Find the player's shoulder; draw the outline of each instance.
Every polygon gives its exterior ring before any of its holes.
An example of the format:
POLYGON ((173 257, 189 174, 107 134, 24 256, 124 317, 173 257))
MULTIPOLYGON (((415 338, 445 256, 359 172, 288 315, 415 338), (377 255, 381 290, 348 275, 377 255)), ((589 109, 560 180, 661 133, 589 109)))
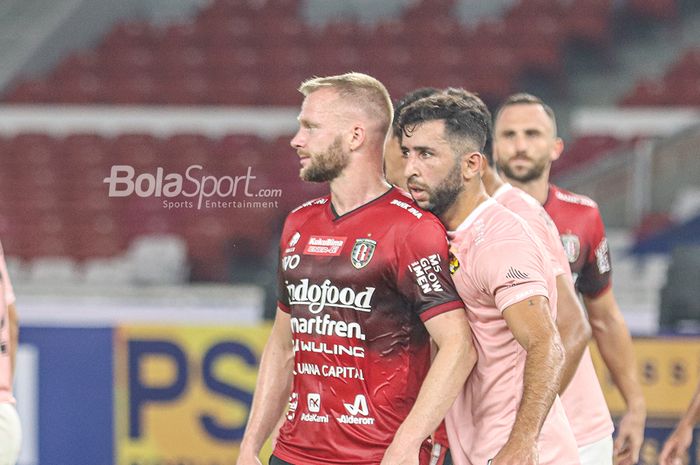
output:
POLYGON ((569 206, 584 209, 591 209, 597 211, 598 209, 598 204, 593 200, 587 196, 569 191, 558 186, 551 184, 548 202, 559 204, 562 206, 569 206))
POLYGON ((287 219, 293 219, 299 217, 303 217, 310 214, 313 214, 323 209, 325 205, 327 205, 330 200, 330 195, 326 195, 326 196, 315 198, 307 201, 296 207, 288 214, 287 219))
POLYGON ((330 201, 330 195, 325 195, 327 196, 312 199, 307 201, 290 211, 285 218, 282 234, 283 238, 286 232, 291 231, 295 231, 304 224, 311 220, 312 221, 314 217, 319 217, 327 205, 330 201))
POLYGON ((418 206, 408 193, 398 187, 394 187, 386 196, 386 219, 392 222, 395 226, 405 228, 413 228, 417 226, 423 226, 432 225, 444 233, 445 228, 437 217, 430 212, 422 209, 418 206))
POLYGON ((538 211, 544 210, 544 207, 533 197, 529 194, 523 190, 519 188, 514 186, 512 189, 514 193, 520 201, 530 209, 538 211))

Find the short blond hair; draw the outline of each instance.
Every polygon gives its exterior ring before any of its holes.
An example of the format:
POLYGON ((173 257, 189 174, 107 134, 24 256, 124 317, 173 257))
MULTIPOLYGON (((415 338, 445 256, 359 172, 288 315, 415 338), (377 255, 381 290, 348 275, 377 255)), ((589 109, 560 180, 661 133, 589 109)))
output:
POLYGON ((359 106, 371 117, 377 120, 381 125, 382 131, 386 134, 393 118, 393 107, 391 98, 386 88, 380 81, 373 77, 362 73, 350 72, 340 75, 321 77, 314 77, 303 82, 298 89, 305 97, 320 89, 329 88, 334 89, 341 98, 359 106))

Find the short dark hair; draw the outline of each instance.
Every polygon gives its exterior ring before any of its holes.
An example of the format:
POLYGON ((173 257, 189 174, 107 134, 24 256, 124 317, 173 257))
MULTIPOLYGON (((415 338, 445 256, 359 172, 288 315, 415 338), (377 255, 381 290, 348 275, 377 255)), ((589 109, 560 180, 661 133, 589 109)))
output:
POLYGON ((557 135, 557 126, 556 117, 553 109, 540 98, 528 93, 517 93, 511 95, 501 104, 496 113, 496 119, 506 107, 516 105, 524 104, 541 105, 545 112, 552 122, 555 138, 557 135))
POLYGON ((467 150, 483 151, 490 125, 490 114, 471 101, 460 95, 451 95, 445 92, 418 100, 407 106, 400 112, 398 122, 401 137, 408 136, 421 124, 428 121, 445 120, 445 134, 450 143, 455 154, 460 154, 467 150), (469 144, 469 148, 465 149, 465 144, 469 144))
POLYGON ((410 91, 394 104, 394 115, 392 123, 392 132, 395 137, 400 137, 400 130, 397 125, 398 121, 398 116, 401 110, 412 103, 423 98, 431 96, 439 93, 441 90, 433 87, 423 87, 410 91))
POLYGON ((482 152, 491 167, 493 164, 493 121, 491 113, 488 107, 478 95, 477 93, 471 92, 461 88, 448 87, 444 92, 447 94, 461 97, 476 106, 479 111, 486 115, 488 122, 487 127, 486 138, 482 152))

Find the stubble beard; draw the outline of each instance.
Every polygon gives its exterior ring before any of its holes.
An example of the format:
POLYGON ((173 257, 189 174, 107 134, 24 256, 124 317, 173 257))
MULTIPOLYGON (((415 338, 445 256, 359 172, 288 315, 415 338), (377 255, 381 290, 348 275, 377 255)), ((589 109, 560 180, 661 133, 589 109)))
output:
POLYGON ((509 163, 497 162, 498 169, 508 178, 523 184, 529 183, 542 177, 548 165, 546 160, 540 163, 536 163, 530 168, 525 171, 521 171, 517 172, 511 168, 509 163))
POLYGON ((456 163, 455 166, 450 172, 448 176, 437 186, 431 190, 427 205, 422 208, 430 212, 439 217, 454 204, 458 196, 464 189, 461 171, 456 163))
POLYGON ((324 152, 317 153, 310 156, 310 163, 306 168, 302 168, 300 172, 300 178, 305 181, 318 183, 329 182, 337 178, 349 163, 349 155, 343 151, 341 137, 337 136, 324 152))

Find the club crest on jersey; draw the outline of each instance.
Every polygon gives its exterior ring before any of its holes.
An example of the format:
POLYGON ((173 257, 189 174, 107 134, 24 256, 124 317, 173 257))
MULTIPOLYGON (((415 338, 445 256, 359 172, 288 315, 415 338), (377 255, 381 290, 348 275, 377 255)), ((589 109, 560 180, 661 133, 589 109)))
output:
POLYGON ((455 255, 450 250, 449 255, 449 270, 451 275, 454 275, 457 271, 459 269, 460 265, 459 261, 455 255))
POLYGON ((561 234, 561 240, 568 259, 569 263, 574 263, 579 258, 580 252, 580 240, 578 236, 573 234, 561 234))
POLYGON ((370 239, 363 238, 356 240, 351 253, 351 264, 357 269, 361 269, 368 265, 372 258, 378 242, 370 239))

